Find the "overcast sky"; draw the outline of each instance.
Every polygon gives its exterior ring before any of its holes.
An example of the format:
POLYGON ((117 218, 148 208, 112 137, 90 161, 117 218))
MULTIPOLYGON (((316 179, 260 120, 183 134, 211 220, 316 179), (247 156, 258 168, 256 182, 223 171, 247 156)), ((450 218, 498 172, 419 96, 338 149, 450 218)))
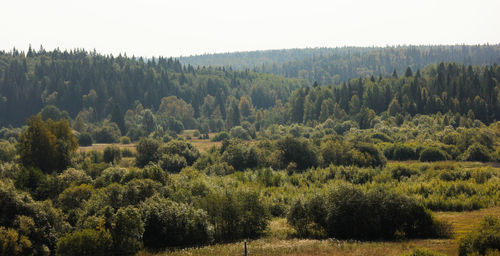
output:
POLYGON ((379 46, 409 44, 500 44, 500 0, 422 0, 418 1, 396 0, 324 0, 285 1, 263 0, 240 1, 236 0, 139 0, 135 1, 117 0, 87 0, 83 1, 65 0, 3 0, 0 4, 0 49, 9 50, 13 47, 26 50, 30 44, 37 49, 41 45, 50 50, 58 47, 62 49, 84 48, 106 54, 126 53, 130 56, 174 56, 223 52, 291 48, 351 46, 379 46))

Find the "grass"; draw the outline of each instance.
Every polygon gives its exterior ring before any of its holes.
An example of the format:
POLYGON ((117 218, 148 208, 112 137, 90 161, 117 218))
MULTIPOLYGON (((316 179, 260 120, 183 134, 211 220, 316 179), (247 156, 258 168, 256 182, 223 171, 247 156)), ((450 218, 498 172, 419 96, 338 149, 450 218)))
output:
MULTIPOLYGON (((208 139, 198 139, 200 138, 193 135, 195 130, 185 130, 180 136, 197 148, 200 152, 205 151, 214 146, 220 147, 222 143, 220 142, 213 142, 208 139), (188 136, 192 138, 188 140, 188 136)), ((91 150, 102 151, 108 146, 113 145, 117 146, 121 149, 127 148, 133 150, 131 151, 136 152, 135 143, 128 144, 110 143, 100 143, 98 144, 94 144, 91 146, 84 147, 80 146, 78 150, 80 152, 87 152, 91 150)), ((211 138, 217 133, 210 133, 209 136, 211 138)))
MULTIPOLYGON (((467 212, 436 212, 435 214, 438 219, 447 221, 451 223, 456 234, 453 239, 428 239, 393 241, 365 242, 353 241, 341 241, 333 239, 320 240, 291 238, 293 235, 293 229, 288 226, 285 219, 273 219, 269 225, 269 228, 264 238, 248 241, 247 245, 250 255, 294 256, 303 255, 332 255, 347 256, 370 255, 381 255, 394 256, 403 254, 417 248, 423 248, 448 255, 458 255, 458 242, 461 237, 476 227, 484 216, 489 215, 500 216, 500 206, 491 208, 467 212)), ((137 255, 141 256, 177 256, 218 255, 222 256, 237 255, 243 255, 244 242, 234 242, 236 243, 218 244, 197 248, 193 248, 155 253, 143 251, 137 255)))

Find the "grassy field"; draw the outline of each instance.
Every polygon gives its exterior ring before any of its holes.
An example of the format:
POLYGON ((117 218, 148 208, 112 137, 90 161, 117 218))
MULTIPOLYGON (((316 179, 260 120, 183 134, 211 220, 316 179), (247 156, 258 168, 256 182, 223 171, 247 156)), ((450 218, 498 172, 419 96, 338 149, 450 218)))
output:
MULTIPOLYGON (((445 220, 452 224, 455 235, 453 239, 426 239, 416 240, 368 242, 348 241, 340 241, 332 239, 321 240, 303 239, 291 238, 293 231, 286 223, 285 219, 274 219, 270 224, 266 237, 256 240, 252 240, 247 243, 249 255, 271 255, 275 256, 322 255, 356 256, 366 255, 383 256, 394 256, 403 254, 417 248, 425 248, 430 250, 448 255, 458 255, 458 240, 464 236, 467 232, 475 228, 484 216, 489 215, 500 216, 500 206, 476 211, 464 212, 436 212, 436 217, 441 220, 445 220)), ((198 248, 192 248, 158 253, 144 252, 140 252, 138 256, 159 256, 218 255, 222 256, 239 255, 243 255, 244 242, 237 242, 233 243, 212 245, 198 248)))
MULTIPOLYGON (((185 130, 180 136, 197 148, 200 151, 205 151, 209 149, 214 146, 220 146, 222 142, 213 142, 208 139, 199 139, 199 137, 194 136, 194 130, 185 130)), ((86 152, 92 150, 103 151, 107 146, 114 145, 118 146, 121 149, 128 148, 135 152, 135 143, 128 144, 124 144, 114 143, 107 144, 101 143, 103 144, 93 144, 92 146, 84 147, 79 147, 78 152, 86 152)), ((214 133, 210 133, 209 136, 211 138, 216 134, 214 133)))

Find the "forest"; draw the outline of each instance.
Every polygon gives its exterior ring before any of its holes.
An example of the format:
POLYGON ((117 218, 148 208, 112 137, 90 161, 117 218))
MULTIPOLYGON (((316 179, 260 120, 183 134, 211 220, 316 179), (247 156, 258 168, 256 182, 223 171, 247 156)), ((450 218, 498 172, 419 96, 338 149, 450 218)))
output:
POLYGON ((0 52, 0 235, 0 255, 241 255, 241 242, 264 243, 259 255, 290 255, 288 249, 268 248, 285 241, 293 244, 290 250, 301 255, 315 255, 310 247, 298 247, 306 243, 327 243, 325 254, 339 253, 331 250, 360 250, 375 245, 415 243, 424 249, 403 246, 390 255, 496 255, 500 249, 500 90, 500 68, 497 64, 499 49, 497 45, 478 46, 402 47, 286 50, 214 57, 205 56, 207 63, 189 63, 189 58, 150 58, 104 55, 79 49, 68 51, 37 50, 0 52), (493 212, 478 219, 470 229, 461 229, 449 215, 467 216, 484 212, 493 212), (315 76, 322 65, 331 67, 327 75, 315 76), (426 246, 427 241, 440 241, 441 246, 426 246), (242 57, 248 62, 229 65, 242 57), (298 75, 289 70, 305 70, 298 75))

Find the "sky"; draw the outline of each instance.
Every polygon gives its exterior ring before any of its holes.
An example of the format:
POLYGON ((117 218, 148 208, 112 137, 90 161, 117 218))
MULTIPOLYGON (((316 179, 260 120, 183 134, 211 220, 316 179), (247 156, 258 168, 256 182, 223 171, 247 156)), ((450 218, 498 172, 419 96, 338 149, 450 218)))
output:
POLYGON ((105 54, 123 54, 148 57, 155 56, 177 57, 199 54, 273 49, 319 47, 454 44, 500 44, 500 0, 421 0, 417 1, 397 0, 306 0, 302 1, 262 0, 243 1, 237 0, 141 0, 134 1, 120 0, 88 0, 84 1, 66 0, 5 0, 0 3, 0 49, 9 51, 13 48, 25 50, 31 45, 38 50, 41 44, 46 50, 83 48, 105 54))

